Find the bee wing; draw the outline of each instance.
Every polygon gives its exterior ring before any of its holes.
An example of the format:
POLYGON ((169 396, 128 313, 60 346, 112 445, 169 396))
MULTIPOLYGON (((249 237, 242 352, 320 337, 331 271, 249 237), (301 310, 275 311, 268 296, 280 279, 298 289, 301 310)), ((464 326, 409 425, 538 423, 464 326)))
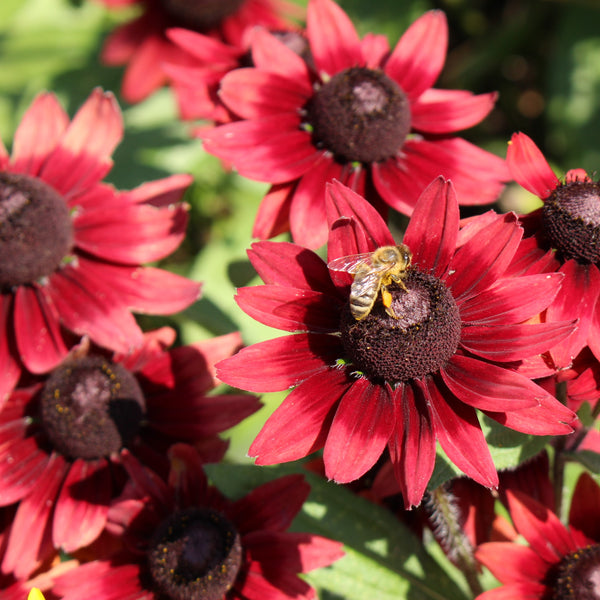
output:
POLYGON ((372 252, 357 254, 336 258, 329 262, 327 266, 330 270, 355 274, 359 268, 364 265, 370 266, 371 262, 372 252))
POLYGON ((371 270, 363 273, 358 273, 355 277, 351 287, 352 293, 355 296, 362 296, 371 293, 377 293, 380 287, 382 277, 379 269, 375 270, 371 270))

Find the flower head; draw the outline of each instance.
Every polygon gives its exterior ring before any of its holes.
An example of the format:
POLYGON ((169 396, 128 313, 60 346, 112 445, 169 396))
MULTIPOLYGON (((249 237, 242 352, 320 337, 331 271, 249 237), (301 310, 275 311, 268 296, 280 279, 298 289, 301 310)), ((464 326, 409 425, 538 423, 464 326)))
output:
POLYGON ((569 525, 565 526, 551 510, 539 502, 520 492, 507 491, 510 514, 517 531, 528 541, 528 546, 511 542, 491 542, 483 544, 476 550, 476 558, 499 579, 503 586, 480 594, 476 600, 491 600, 498 599, 525 600, 557 598, 562 600, 598 598, 598 565, 600 561, 600 532, 598 514, 600 503, 600 488, 588 474, 584 472, 576 485, 570 510, 569 525))
POLYGON ((197 456, 191 447, 178 443, 169 451, 172 465, 168 486, 144 470, 130 456, 126 463, 138 491, 137 496, 114 504, 110 511, 113 528, 119 528, 132 551, 127 557, 88 563, 59 578, 53 590, 65 600, 79 599, 82 591, 98 600, 106 600, 129 593, 137 597, 178 600, 232 600, 242 598, 250 600, 313 600, 315 591, 297 575, 330 564, 342 556, 341 544, 316 535, 286 531, 307 498, 310 488, 301 475, 286 476, 263 485, 235 502, 229 501, 216 488, 209 486, 197 456))
POLYGON ((512 176, 520 185, 543 200, 543 206, 522 218, 526 236, 518 253, 520 270, 527 269, 531 272, 556 271, 563 273, 565 277, 562 290, 545 312, 545 320, 552 321, 579 319, 578 327, 569 338, 550 352, 556 366, 562 369, 569 368, 575 357, 588 345, 596 357, 600 359, 600 305, 598 301, 600 290, 600 213, 600 184, 594 181, 581 169, 569 170, 562 182, 554 173, 539 149, 529 137, 521 132, 513 135, 507 151, 507 163, 512 176))
POLYGON ((199 284, 158 268, 140 267, 141 263, 162 259, 179 246, 184 236, 187 220, 186 206, 178 201, 192 179, 184 174, 145 184, 131 191, 121 192, 99 181, 111 168, 110 155, 122 137, 121 114, 112 94, 95 89, 71 122, 53 94, 41 93, 25 114, 16 132, 11 157, 0 143, 0 252, 3 258, 0 275, 0 401, 15 386, 23 367, 33 373, 44 373, 56 366, 83 334, 97 344, 118 352, 126 352, 142 343, 144 337, 131 311, 168 315, 189 306, 199 296, 199 284))
POLYGON ((439 174, 452 179, 463 203, 482 204, 494 201, 508 176, 504 161, 455 136, 455 132, 477 124, 492 110, 496 94, 474 95, 466 91, 432 89, 445 61, 448 25, 442 11, 427 12, 408 29, 391 52, 383 37, 371 35, 361 40, 347 15, 331 0, 309 0, 306 29, 311 61, 305 60, 265 31, 254 37, 252 48, 254 68, 238 69, 223 77, 219 95, 227 107, 241 119, 202 133, 204 148, 234 166, 243 176, 275 184, 262 202, 254 227, 254 235, 263 239, 291 229, 295 242, 316 249, 327 239, 324 184, 336 178, 366 196, 382 213, 387 205, 410 216, 421 191, 439 174))
POLYGON ((70 552, 92 543, 104 529, 110 502, 121 490, 123 475, 120 465, 123 452, 127 449, 164 476, 168 472, 167 449, 175 441, 185 441, 196 446, 203 461, 219 461, 228 446, 217 434, 235 425, 259 408, 259 401, 251 395, 206 395, 218 382, 214 376, 214 362, 230 355, 240 344, 239 334, 231 334, 191 345, 168 349, 174 340, 174 331, 165 328, 146 334, 143 348, 126 355, 109 355, 96 349, 75 353, 40 382, 30 388, 14 390, 0 414, 0 428, 3 432, 0 453, 0 504, 5 505, 20 501, 2 567, 5 572, 15 572, 18 577, 27 576, 54 547, 70 552))
MULTIPOLYGON (((253 345, 217 365, 219 377, 228 384, 253 391, 293 390, 266 423, 249 450, 260 465, 296 460, 324 446, 325 475, 341 483, 355 480, 373 466, 387 446, 407 506, 419 504, 433 470, 437 439, 450 459, 470 477, 487 486, 497 486, 497 475, 477 417, 476 408, 510 428, 533 434, 568 434, 574 414, 532 381, 514 369, 518 361, 544 351, 573 330, 573 323, 522 324, 542 310, 557 295, 562 277, 557 273, 503 279, 522 236, 515 215, 496 215, 462 245, 458 245, 458 206, 452 184, 439 177, 426 189, 417 204, 403 241, 412 253, 412 263, 401 284, 387 284, 386 295, 377 293, 369 315, 358 321, 351 313, 349 302, 351 274, 331 270, 314 252, 289 243, 258 242, 248 251, 252 264, 267 285, 239 289, 236 301, 247 314, 269 326, 296 333, 253 345)), ((328 216, 331 230, 328 247, 330 261, 396 244, 381 217, 365 200, 338 182, 328 188, 328 216)))
MULTIPOLYGON (((198 0, 191 2, 184 0, 100 0, 109 7, 119 7, 125 5, 138 5, 142 10, 142 14, 119 28, 107 39, 101 56, 105 63, 115 65, 127 65, 122 85, 122 95, 129 102, 139 102, 166 83, 167 76, 163 68, 164 62, 176 66, 194 66, 194 61, 166 36, 167 29, 176 27, 199 33, 214 41, 214 48, 220 49, 223 44, 226 56, 219 55, 219 62, 226 62, 238 48, 244 48, 244 37, 249 29, 257 25, 274 28, 287 28, 288 23, 284 15, 298 13, 296 6, 283 0, 198 0)), ((210 98, 197 96, 200 101, 211 104, 210 98)))

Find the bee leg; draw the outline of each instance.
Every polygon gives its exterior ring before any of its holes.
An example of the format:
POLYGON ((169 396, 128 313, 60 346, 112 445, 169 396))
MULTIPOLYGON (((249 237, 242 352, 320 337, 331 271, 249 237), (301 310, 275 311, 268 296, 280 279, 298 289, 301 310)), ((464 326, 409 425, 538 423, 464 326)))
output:
POLYGON ((382 301, 385 308, 386 313, 394 319, 398 319, 391 305, 393 299, 392 294, 388 291, 387 287, 382 285, 381 290, 382 301))
POLYGON ((399 285, 404 291, 408 292, 408 289, 404 283, 403 280, 402 274, 398 275, 392 276, 393 281, 399 285))

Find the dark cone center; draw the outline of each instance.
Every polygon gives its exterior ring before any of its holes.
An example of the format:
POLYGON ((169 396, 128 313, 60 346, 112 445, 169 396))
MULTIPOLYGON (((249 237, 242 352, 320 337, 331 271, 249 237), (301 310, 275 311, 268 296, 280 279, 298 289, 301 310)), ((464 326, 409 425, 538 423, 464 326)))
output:
POLYGON ((56 368, 46 382, 42 391, 41 415, 44 428, 55 449, 70 458, 91 460, 112 454, 129 445, 138 433, 145 410, 144 396, 135 377, 122 366, 98 357, 87 357, 56 368))
POLYGON ((174 514, 159 526, 150 545, 148 557, 151 575, 157 588, 170 600, 222 600, 235 581, 242 562, 242 548, 239 534, 232 523, 220 513, 214 510, 205 508, 190 508, 174 514))
POLYGON ((599 182, 575 181, 557 187, 549 198, 545 200, 543 210, 543 219, 546 233, 552 244, 562 255, 565 260, 573 258, 582 263, 600 263, 600 186, 599 182))
POLYGON ((561 561, 553 571, 551 578, 555 581, 548 583, 552 590, 551 600, 600 600, 600 545, 595 544, 575 551, 563 557, 561 561))
POLYGON ((382 380, 394 384, 434 373, 444 366, 457 349, 461 332, 461 318, 454 299, 443 282, 434 276, 411 269, 403 281, 407 291, 395 283, 387 287, 392 296, 391 309, 397 318, 391 317, 385 309, 380 294, 368 316, 358 321, 352 316, 349 306, 342 312, 340 328, 343 346, 355 370, 377 380, 382 380))
POLYGON ((383 161, 395 155, 402 146, 411 128, 411 117, 409 101, 400 87, 391 79, 381 71, 360 67, 353 67, 336 74, 316 92, 305 108, 306 112, 305 125, 312 131, 313 143, 319 148, 323 148, 332 152, 339 161, 369 163, 383 161))
POLYGON ((0 262, 0 291, 7 291, 16 286, 32 283, 51 275, 60 265, 62 260, 71 250, 73 243, 73 227, 67 204, 58 192, 39 179, 20 174, 0 172, 0 262))
POLYGON ((224 19, 238 11, 240 7, 244 4, 245 0, 160 0, 163 7, 166 12, 172 20, 174 25, 200 32, 204 32, 210 29, 218 27, 224 19))

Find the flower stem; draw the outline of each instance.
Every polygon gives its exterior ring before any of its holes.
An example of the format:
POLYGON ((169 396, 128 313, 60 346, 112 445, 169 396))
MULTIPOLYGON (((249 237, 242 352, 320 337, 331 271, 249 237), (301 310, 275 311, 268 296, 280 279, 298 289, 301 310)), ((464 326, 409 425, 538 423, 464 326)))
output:
MULTIPOLYGON (((566 461, 565 453, 566 441, 566 436, 561 436, 556 439, 554 446, 553 479, 555 506, 555 511, 557 515, 561 516, 562 507, 564 478, 564 473, 566 461)), ((566 382, 557 382, 555 388, 555 396, 560 402, 566 405, 566 382)))
POLYGON ((473 546, 461 525, 460 512, 455 496, 449 489, 448 484, 443 484, 430 493, 429 505, 431 512, 431 518, 438 541, 448 556, 458 567, 464 575, 474 597, 480 594, 484 591, 478 579, 477 563, 475 559, 473 546))

